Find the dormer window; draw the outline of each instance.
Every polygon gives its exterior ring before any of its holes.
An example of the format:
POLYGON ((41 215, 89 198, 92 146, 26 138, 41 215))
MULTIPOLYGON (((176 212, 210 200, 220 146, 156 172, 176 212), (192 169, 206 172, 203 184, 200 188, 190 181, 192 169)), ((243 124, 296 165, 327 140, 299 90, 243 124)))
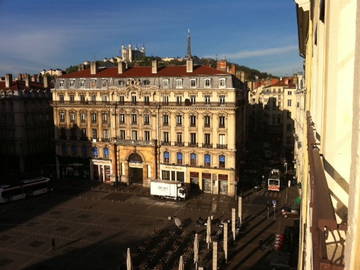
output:
POLYGON ((70 87, 74 87, 75 85, 75 80, 70 80, 70 87))
POLYGON ((96 87, 97 80, 96 79, 92 79, 94 80, 91 80, 91 87, 94 88, 96 87))
POLYGON ((103 80, 102 83, 102 87, 107 87, 108 83, 107 80, 103 80))
POLYGON ((167 89, 168 87, 169 89, 169 80, 168 79, 164 79, 163 82, 163 88, 167 89))
POLYGON ((85 80, 81 79, 83 80, 80 80, 80 86, 82 89, 85 85, 85 80))
POLYGON ((221 78, 219 81, 219 88, 225 88, 226 87, 226 83, 225 78, 221 78))
POLYGON ((60 80, 59 82, 59 86, 62 87, 64 87, 64 80, 60 80))
POLYGON ((122 80, 118 80, 118 85, 120 86, 124 86, 124 81, 122 80))
POLYGON ((210 88, 211 86, 211 80, 209 79, 205 79, 204 84, 205 88, 210 88))
POLYGON ((191 79, 190 82, 190 86, 191 88, 195 88, 196 86, 196 79, 191 79))
POLYGON ((176 79, 176 88, 183 88, 183 80, 181 79, 176 79))

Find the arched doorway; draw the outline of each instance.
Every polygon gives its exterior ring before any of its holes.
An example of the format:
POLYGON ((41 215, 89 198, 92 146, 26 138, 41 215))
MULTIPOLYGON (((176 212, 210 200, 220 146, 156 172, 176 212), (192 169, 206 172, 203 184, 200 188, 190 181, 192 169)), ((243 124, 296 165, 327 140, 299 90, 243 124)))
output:
POLYGON ((128 159, 129 169, 129 183, 133 184, 142 184, 143 182, 143 161, 140 155, 136 153, 134 153, 130 155, 128 159))

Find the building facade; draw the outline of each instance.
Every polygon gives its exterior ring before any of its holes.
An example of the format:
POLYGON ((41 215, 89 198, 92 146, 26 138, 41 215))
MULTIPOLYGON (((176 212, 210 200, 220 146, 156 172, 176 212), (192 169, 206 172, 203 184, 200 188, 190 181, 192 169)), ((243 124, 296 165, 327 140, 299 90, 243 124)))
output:
POLYGON ((298 97, 303 103, 303 107, 299 108, 296 131, 299 144, 299 153, 296 157, 297 173, 301 188, 302 203, 300 225, 299 265, 298 269, 360 269, 360 198, 359 194, 360 188, 360 107, 359 88, 360 30, 359 17, 360 11, 359 2, 354 0, 345 1, 327 0, 316 1, 310 0, 296 0, 298 26, 299 48, 300 55, 305 59, 305 85, 298 97))
POLYGON ((95 62, 87 69, 65 75, 57 79, 53 93, 54 121, 56 128, 56 151, 59 165, 58 176, 65 177, 70 174, 77 176, 88 170, 91 179, 106 182, 121 182, 130 184, 137 183, 149 187, 151 181, 156 179, 173 180, 191 184, 206 192, 218 194, 236 195, 237 169, 244 148, 246 95, 239 80, 227 73, 205 66, 194 66, 190 58, 185 66, 176 66, 158 67, 157 61, 153 61, 152 67, 137 67, 127 68, 121 61, 116 68, 97 69, 95 62))
POLYGON ((51 99, 51 95, 50 88, 48 84, 47 77, 42 78, 44 83, 32 82, 29 75, 24 75, 24 80, 13 80, 11 74, 7 74, 4 80, 0 81, 0 136, 1 142, 0 146, 1 170, 1 182, 9 182, 27 174, 35 174, 37 175, 46 174, 49 170, 54 158, 53 131, 52 109, 50 105, 51 99))

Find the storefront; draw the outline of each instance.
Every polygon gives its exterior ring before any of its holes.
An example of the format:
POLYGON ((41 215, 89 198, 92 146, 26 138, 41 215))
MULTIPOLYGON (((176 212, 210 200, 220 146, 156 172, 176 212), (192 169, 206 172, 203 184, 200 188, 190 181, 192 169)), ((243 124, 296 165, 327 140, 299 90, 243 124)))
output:
POLYGON ((228 193, 228 175, 220 174, 218 175, 219 185, 219 193, 222 194, 227 195, 228 193))
POLYGON ((111 180, 111 172, 112 174, 111 166, 111 162, 107 160, 102 160, 92 159, 91 162, 91 168, 90 166, 91 174, 91 180, 97 181, 100 182, 110 182, 111 180))
POLYGON ((185 178, 186 172, 187 171, 186 167, 177 166, 161 165, 160 164, 160 169, 161 173, 160 174, 161 180, 167 180, 183 182, 183 183, 188 182, 185 178))
POLYGON ((211 173, 202 173, 202 188, 203 192, 210 193, 212 192, 212 186, 211 173))

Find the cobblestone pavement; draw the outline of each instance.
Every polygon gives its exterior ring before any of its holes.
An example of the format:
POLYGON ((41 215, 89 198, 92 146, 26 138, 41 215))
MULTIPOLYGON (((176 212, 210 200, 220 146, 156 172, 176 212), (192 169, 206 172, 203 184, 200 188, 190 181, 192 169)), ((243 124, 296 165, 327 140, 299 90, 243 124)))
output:
MULTIPOLYGON (((187 269, 192 269, 192 247, 194 232, 199 232, 201 248, 200 258, 204 265, 210 262, 210 251, 204 248, 205 227, 197 225, 195 221, 200 217, 214 216, 214 221, 229 218, 232 209, 236 204, 234 200, 226 197, 203 194, 181 202, 157 200, 148 196, 145 188, 121 188, 117 191, 107 186, 99 186, 91 188, 85 185, 73 185, 73 189, 65 186, 43 196, 7 204, 0 206, 0 270, 35 269, 125 269, 125 256, 127 247, 131 247, 135 269, 175 269, 180 255, 184 255, 187 269), (177 230, 173 222, 168 220, 169 215, 181 218, 184 227, 182 231, 177 230)), ((246 227, 232 247, 232 259, 225 269, 249 269, 265 255, 269 250, 258 251, 257 241, 268 236, 278 229, 281 222, 267 217, 263 207, 268 196, 278 196, 282 201, 283 193, 271 195, 259 192, 247 196, 244 200, 246 227)))

